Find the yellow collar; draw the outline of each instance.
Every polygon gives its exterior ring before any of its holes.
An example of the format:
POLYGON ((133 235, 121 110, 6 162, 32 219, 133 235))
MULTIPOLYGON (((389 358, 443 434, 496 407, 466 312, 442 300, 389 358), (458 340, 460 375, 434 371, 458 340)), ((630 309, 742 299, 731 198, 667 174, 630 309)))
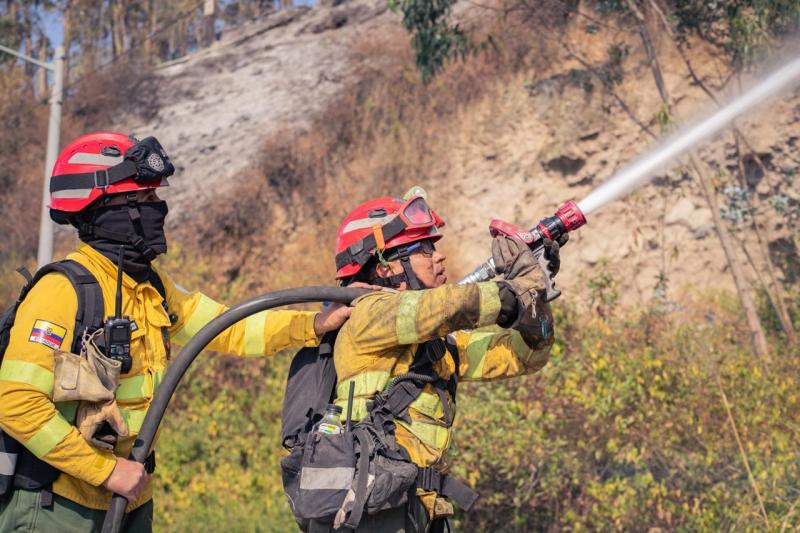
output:
MULTIPOLYGON (((94 270, 98 271, 112 279, 116 282, 117 274, 117 268, 115 263, 87 244, 83 243, 78 246, 76 252, 85 258, 94 270)), ((134 289, 138 282, 123 272, 122 282, 125 287, 130 289, 134 289)))

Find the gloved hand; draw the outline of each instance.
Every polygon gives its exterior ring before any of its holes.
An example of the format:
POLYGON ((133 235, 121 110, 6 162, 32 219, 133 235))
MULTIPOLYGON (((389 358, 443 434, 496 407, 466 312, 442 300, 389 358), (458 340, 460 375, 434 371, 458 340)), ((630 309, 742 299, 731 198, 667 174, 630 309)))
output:
MULTIPOLYGON (((516 238, 503 235, 497 235, 492 242, 492 253, 495 264, 495 268, 498 273, 503 274, 506 280, 514 279, 519 276, 524 275, 537 266, 536 260, 529 248, 524 242, 516 238)), ((556 241, 546 238, 543 240, 544 252, 552 278, 560 271, 560 246, 569 241, 569 234, 565 233, 556 241)))
POLYGON ((529 247, 520 239, 504 235, 497 235, 492 242, 492 255, 495 265, 495 269, 498 273, 503 274, 506 280, 511 280, 529 273, 537 268, 537 263, 535 258, 529 247))
POLYGON ((119 436, 124 437, 129 434, 128 428, 114 399, 106 402, 81 402, 77 411, 76 424, 82 436, 93 445, 104 449, 113 450, 119 436), (103 427, 106 423, 111 427, 103 432, 103 427))
MULTIPOLYGON (((500 324, 504 327, 511 327, 519 331, 530 348, 536 350, 545 347, 553 342, 553 320, 550 306, 546 300, 544 286, 544 274, 537 268, 526 275, 512 280, 500 281, 501 301, 505 301, 504 292, 513 294, 516 301, 516 315, 511 323, 500 324)), ((513 318, 512 314, 509 321, 513 318)))
POLYGON ((548 267, 551 273, 551 277, 553 279, 560 269, 560 247, 564 245, 569 239, 569 233, 565 233, 556 241, 546 238, 543 241, 545 259, 548 261, 548 267))

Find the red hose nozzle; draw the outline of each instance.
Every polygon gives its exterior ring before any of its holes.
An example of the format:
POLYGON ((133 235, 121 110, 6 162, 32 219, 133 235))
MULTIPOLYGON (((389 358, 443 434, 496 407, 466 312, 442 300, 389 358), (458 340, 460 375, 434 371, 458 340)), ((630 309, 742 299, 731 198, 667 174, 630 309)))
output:
POLYGON ((568 233, 586 224, 586 218, 576 202, 572 201, 568 201, 559 208, 555 214, 562 222, 568 233))

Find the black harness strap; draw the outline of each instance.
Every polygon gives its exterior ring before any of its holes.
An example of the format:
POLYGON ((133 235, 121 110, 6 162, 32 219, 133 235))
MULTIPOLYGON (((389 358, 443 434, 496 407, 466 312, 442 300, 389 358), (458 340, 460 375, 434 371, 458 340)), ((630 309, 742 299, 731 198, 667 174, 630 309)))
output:
POLYGON ((472 507, 479 496, 479 494, 463 482, 451 476, 441 473, 432 467, 427 467, 418 469, 417 483, 417 487, 427 491, 433 491, 454 501, 459 507, 465 511, 469 511, 472 507))
MULTIPOLYGON (((451 427, 454 420, 454 409, 445 391, 449 392, 451 400, 455 403, 458 371, 460 361, 457 348, 449 337, 446 341, 438 339, 421 344, 407 373, 395 378, 386 389, 374 399, 371 413, 374 421, 380 428, 392 423, 394 419, 408 420, 407 408, 420 395, 427 384, 433 384, 442 403, 446 427, 451 427), (434 372, 433 365, 444 357, 449 351, 455 362, 455 371, 449 380, 445 381, 434 372)), ((433 491, 452 500, 461 508, 468 512, 480 495, 463 482, 439 471, 432 467, 425 467, 418 470, 417 486, 427 491, 433 491)))
POLYGON ((126 159, 114 166, 106 169, 102 169, 92 172, 60 175, 57 180, 50 180, 50 192, 53 193, 65 190, 83 190, 97 188, 104 188, 137 175, 137 168, 134 162, 126 159))

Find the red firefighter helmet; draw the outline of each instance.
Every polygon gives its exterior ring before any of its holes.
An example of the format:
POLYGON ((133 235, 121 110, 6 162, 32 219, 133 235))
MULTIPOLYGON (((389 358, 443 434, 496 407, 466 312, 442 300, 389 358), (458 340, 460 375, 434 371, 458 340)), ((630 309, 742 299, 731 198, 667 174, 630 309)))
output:
POLYGON ((442 237, 438 229, 444 226, 444 222, 426 203, 424 190, 419 187, 414 187, 402 198, 384 197, 370 200, 359 205, 345 217, 337 233, 336 252, 337 279, 348 278, 358 273, 375 254, 377 250, 385 250, 427 239, 435 241, 442 237))
POLYGON ((70 214, 79 212, 103 196, 156 188, 169 185, 165 177, 175 171, 167 155, 155 139, 151 137, 140 142, 132 136, 110 132, 97 132, 78 137, 62 150, 55 163, 50 182, 50 201, 51 217, 62 224, 70 214))

